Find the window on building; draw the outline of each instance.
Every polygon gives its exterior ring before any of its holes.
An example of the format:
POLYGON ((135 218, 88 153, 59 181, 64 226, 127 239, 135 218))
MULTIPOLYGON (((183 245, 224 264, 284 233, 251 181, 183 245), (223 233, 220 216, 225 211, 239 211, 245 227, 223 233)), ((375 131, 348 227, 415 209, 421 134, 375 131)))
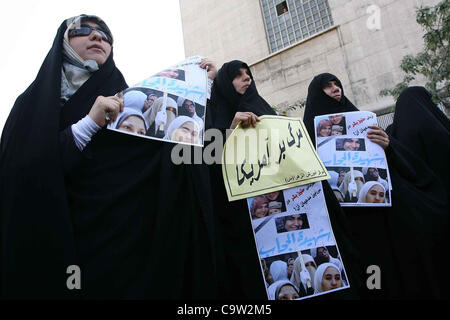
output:
POLYGON ((286 1, 282 1, 282 2, 276 5, 276 7, 277 15, 280 16, 283 14, 288 12, 289 11, 287 6, 287 2, 286 1))
POLYGON ((273 53, 313 35, 332 26, 333 22, 328 2, 328 0, 287 0, 283 1, 277 0, 260 0, 265 24, 270 53, 273 53))

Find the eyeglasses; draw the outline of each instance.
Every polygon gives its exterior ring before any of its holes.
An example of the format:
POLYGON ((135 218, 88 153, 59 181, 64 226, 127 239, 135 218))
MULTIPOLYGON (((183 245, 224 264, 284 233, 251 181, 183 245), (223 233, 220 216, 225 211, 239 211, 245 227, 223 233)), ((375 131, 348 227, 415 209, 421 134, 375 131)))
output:
POLYGON ((81 25, 80 28, 73 29, 69 31, 69 37, 80 36, 86 36, 90 35, 93 30, 97 31, 101 36, 102 40, 106 41, 110 44, 111 44, 111 40, 108 36, 102 29, 88 25, 81 25))

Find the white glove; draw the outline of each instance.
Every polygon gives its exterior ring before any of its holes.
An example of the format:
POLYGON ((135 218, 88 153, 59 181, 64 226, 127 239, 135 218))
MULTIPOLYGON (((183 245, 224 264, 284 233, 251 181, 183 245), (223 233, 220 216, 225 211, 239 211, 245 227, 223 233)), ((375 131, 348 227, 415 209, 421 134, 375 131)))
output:
POLYGON ((355 196, 357 197, 358 195, 356 194, 357 190, 357 186, 355 181, 351 181, 349 184, 348 189, 348 191, 351 197, 355 196))
POLYGON ((161 124, 163 124, 165 125, 167 121, 167 115, 165 111, 161 110, 156 114, 155 121, 155 128, 159 128, 161 124))
POLYGON ((307 281, 308 279, 311 285, 311 278, 309 273, 308 270, 304 269, 305 270, 300 271, 300 278, 301 282, 305 288, 308 288, 307 283, 307 281))

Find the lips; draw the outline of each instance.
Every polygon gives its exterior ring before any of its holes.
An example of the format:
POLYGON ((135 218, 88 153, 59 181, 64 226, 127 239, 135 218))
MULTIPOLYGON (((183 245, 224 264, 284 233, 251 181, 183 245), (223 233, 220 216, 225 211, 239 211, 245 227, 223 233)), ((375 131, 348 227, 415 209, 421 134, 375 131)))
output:
POLYGON ((103 51, 101 52, 105 52, 105 51, 102 46, 95 44, 93 45, 88 47, 88 49, 97 49, 103 51))

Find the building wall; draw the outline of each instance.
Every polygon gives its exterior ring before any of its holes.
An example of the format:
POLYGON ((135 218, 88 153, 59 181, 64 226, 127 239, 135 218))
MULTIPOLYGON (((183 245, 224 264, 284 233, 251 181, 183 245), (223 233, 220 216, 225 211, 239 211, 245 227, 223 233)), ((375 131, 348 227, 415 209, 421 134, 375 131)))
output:
MULTIPOLYGON (((407 54, 415 54, 423 48, 422 30, 415 20, 415 8, 421 5, 434 5, 440 0, 328 0, 334 22, 334 27, 270 56, 259 0, 229 0, 225 1, 211 0, 180 0, 186 56, 199 54, 211 58, 220 67, 224 62, 235 59, 243 60, 250 65, 260 94, 271 104, 282 109, 306 98, 308 86, 314 75, 324 72, 333 73, 341 79, 346 96, 360 109, 377 111, 393 104, 393 98, 379 96, 379 90, 392 87, 402 79, 403 75, 399 67, 401 59, 407 54), (370 5, 376 5, 380 8, 381 30, 370 30, 366 25, 369 15, 366 11, 370 5)), ((298 109, 287 114, 294 116, 302 116, 304 110, 298 109)), ((424 79, 415 82, 415 84, 424 84, 424 79)))

